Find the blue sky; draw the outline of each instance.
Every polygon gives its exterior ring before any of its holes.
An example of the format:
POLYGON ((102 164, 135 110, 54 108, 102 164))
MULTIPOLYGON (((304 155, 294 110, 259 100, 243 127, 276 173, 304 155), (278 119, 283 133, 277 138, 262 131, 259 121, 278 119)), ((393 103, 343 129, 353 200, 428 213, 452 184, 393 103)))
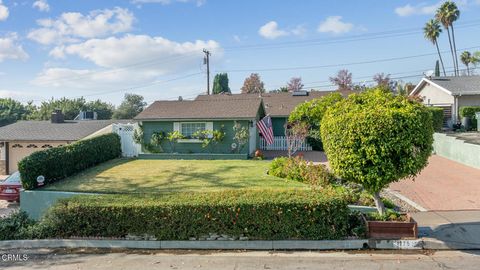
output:
MULTIPOLYGON (((206 90, 206 77, 202 49, 207 47, 212 53, 211 64, 212 78, 216 72, 228 72, 232 92, 238 92, 245 78, 252 72, 258 72, 269 90, 282 86, 293 76, 301 76, 307 89, 327 90, 333 88, 327 80, 340 69, 346 68, 353 72, 354 82, 368 82, 374 74, 381 72, 416 83, 424 71, 433 69, 436 60, 435 47, 424 39, 421 29, 442 1, 416 1, 346 0, 342 1, 286 0, 229 1, 211 0, 86 0, 78 1, 46 0, 30 1, 0 0, 0 97, 12 97, 25 102, 32 99, 36 104, 52 97, 84 97, 89 100, 99 98, 118 105, 126 92, 142 94, 150 102, 157 99, 173 99, 179 96, 190 98, 206 90)), ((480 0, 462 0, 457 2, 462 12, 456 28, 457 49, 480 50, 480 0)), ((440 39, 441 50, 448 50, 446 32, 440 39)), ((453 66, 446 52, 444 56, 447 68, 453 66)))

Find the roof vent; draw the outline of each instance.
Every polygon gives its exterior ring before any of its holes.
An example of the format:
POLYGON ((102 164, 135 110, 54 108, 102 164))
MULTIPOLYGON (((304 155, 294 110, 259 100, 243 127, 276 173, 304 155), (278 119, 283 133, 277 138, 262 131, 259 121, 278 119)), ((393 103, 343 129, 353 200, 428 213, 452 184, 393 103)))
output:
POLYGON ((301 91, 294 91, 292 92, 292 96, 307 96, 309 95, 308 91, 304 91, 305 90, 301 91))
POLYGON ((51 115, 51 123, 63 123, 64 121, 64 116, 61 110, 57 109, 53 111, 51 115))
POLYGON ((79 115, 74 119, 76 120, 97 120, 97 113, 93 111, 80 111, 79 115))

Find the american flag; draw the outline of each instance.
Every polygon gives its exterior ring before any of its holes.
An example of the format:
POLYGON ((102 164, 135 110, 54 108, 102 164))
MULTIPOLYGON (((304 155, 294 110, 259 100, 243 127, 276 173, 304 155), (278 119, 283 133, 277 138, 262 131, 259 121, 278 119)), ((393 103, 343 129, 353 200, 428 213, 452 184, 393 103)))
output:
POLYGON ((267 115, 264 118, 257 122, 257 126, 260 132, 263 136, 265 139, 267 143, 267 145, 273 144, 274 141, 273 134, 272 124, 271 117, 267 115))

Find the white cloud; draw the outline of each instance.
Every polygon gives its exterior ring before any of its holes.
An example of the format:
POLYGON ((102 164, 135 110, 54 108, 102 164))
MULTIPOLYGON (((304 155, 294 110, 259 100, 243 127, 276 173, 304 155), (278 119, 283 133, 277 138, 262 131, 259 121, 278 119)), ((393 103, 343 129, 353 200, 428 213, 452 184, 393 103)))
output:
POLYGON ((143 4, 158 3, 164 5, 173 4, 171 3, 178 2, 185 3, 192 2, 196 3, 197 6, 201 6, 205 4, 206 2, 206 0, 132 0, 131 3, 136 4, 143 4))
POLYGON ((327 33, 340 34, 349 32, 353 30, 354 28, 354 24, 345 22, 342 21, 342 16, 329 16, 331 17, 327 17, 325 21, 321 22, 317 30, 322 33, 327 33))
POLYGON ((399 16, 403 17, 415 15, 431 15, 435 13, 435 12, 441 4, 441 2, 439 2, 431 5, 419 4, 415 5, 407 4, 404 6, 399 7, 395 8, 395 13, 399 16))
POLYGON ((17 42, 18 38, 17 34, 15 33, 10 33, 3 37, 0 37, 0 62, 2 62, 7 59, 16 60, 24 60, 28 59, 28 55, 24 50, 22 46, 17 42))
POLYGON ((126 32, 132 29, 135 18, 129 9, 117 8, 112 9, 98 10, 92 11, 86 15, 76 12, 63 13, 57 20, 49 19, 38 20, 37 23, 40 27, 29 32, 28 38, 45 45, 54 44, 59 44, 67 42, 76 42, 80 38, 90 38, 103 37, 114 34, 126 32))
POLYGON ((259 28, 258 33, 263 37, 269 39, 276 39, 276 38, 289 35, 288 31, 278 29, 278 23, 274 21, 270 21, 264 25, 259 28))
POLYGON ((77 56, 94 64, 103 69, 79 70, 64 68, 47 68, 32 82, 37 85, 50 86, 67 86, 76 87, 97 86, 102 83, 118 85, 136 83, 148 83, 163 75, 185 72, 197 69, 203 56, 202 48, 209 49, 217 59, 222 58, 222 51, 220 45, 215 41, 210 40, 206 41, 199 40, 192 42, 185 42, 181 43, 169 40, 162 37, 153 37, 146 35, 134 35, 128 34, 122 37, 112 37, 101 39, 91 39, 81 43, 75 44, 58 46, 51 50, 50 55, 57 58, 65 58, 69 56, 77 56), (80 84, 78 80, 70 81, 61 78, 77 77, 82 76, 80 84))
POLYGON ((0 0, 0 21, 5 21, 9 16, 9 11, 8 7, 5 6, 2 2, 2 0, 0 0))
POLYGON ((50 9, 50 7, 47 1, 48 0, 38 0, 33 3, 32 7, 36 8, 40 11, 44 12, 48 12, 50 9))

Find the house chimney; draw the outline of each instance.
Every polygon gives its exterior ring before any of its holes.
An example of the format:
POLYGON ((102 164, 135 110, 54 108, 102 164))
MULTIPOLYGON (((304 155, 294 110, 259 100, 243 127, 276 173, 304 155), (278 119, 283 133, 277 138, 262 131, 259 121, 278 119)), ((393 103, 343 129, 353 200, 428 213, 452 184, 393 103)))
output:
POLYGON ((57 109, 53 111, 51 115, 51 123, 63 123, 64 121, 64 116, 61 110, 57 109))

